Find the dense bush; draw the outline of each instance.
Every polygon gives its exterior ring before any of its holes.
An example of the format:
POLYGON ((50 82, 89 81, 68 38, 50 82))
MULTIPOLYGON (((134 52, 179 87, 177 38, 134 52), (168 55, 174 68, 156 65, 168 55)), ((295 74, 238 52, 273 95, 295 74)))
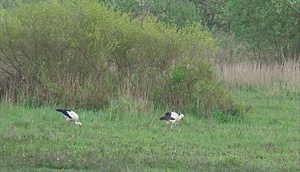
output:
MULTIPOLYGON (((28 4, 12 10, 2 10, 0 14, 0 69, 3 75, 1 79, 1 99, 14 102, 24 102, 33 105, 40 105, 51 104, 79 108, 102 108, 114 106, 120 100, 121 104, 125 102, 126 109, 142 107, 148 111, 156 107, 171 108, 176 111, 201 113, 205 111, 208 115, 213 108, 226 113, 239 109, 222 85, 217 81, 211 66, 205 59, 206 54, 214 51, 214 41, 208 32, 204 31, 200 25, 194 24, 183 28, 179 30, 175 27, 168 26, 158 21, 155 17, 140 16, 132 20, 128 15, 112 11, 95 1, 60 1, 56 0, 43 3, 28 4), (133 106, 129 103, 141 104, 133 106)), ((135 110, 136 113, 141 113, 141 110, 135 110)))

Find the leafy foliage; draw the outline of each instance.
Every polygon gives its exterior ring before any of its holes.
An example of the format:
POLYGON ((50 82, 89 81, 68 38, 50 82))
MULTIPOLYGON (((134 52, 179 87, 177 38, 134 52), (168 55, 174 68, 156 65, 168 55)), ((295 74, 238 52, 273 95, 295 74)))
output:
POLYGON ((228 23, 224 9, 229 0, 200 0, 202 1, 196 0, 189 0, 192 1, 194 3, 197 9, 197 13, 200 17, 203 24, 211 30, 218 30, 226 32, 229 32, 228 23))
POLYGON ((39 3, 30 3, 14 10, 2 10, 0 25, 3 30, 0 34, 0 46, 1 50, 0 59, 0 69, 5 75, 1 82, 6 83, 13 79, 12 84, 2 88, 1 98, 15 102, 25 102, 32 105, 54 104, 75 107, 96 108, 96 109, 108 107, 115 102, 125 103, 124 108, 136 114, 140 112, 141 107, 166 107, 182 111, 197 111, 199 115, 204 111, 210 112, 212 108, 216 108, 220 111, 224 111, 224 107, 233 108, 238 108, 233 105, 233 99, 227 96, 225 92, 218 92, 224 86, 218 82, 211 66, 205 59, 206 54, 215 50, 215 42, 211 35, 198 24, 192 24, 180 29, 174 26, 168 26, 161 22, 157 18, 149 16, 140 16, 134 19, 125 14, 110 10, 105 6, 95 1, 58 1, 39 3), (218 95, 218 99, 206 101, 212 94, 218 95), (211 94, 206 94, 203 88, 208 88, 211 94), (223 106, 219 106, 224 103, 223 99, 230 103, 223 106), (134 105, 141 101, 146 104, 134 105))
POLYGON ((125 12, 130 13, 132 17, 147 15, 152 15, 156 16, 159 20, 170 24, 174 24, 179 27, 183 27, 190 23, 192 23, 200 20, 200 16, 198 15, 198 11, 196 7, 192 1, 182 0, 163 0, 165 1, 157 0, 140 1, 132 0, 125 1, 121 0, 117 0, 113 1, 107 0, 101 0, 111 8, 117 10, 125 12))
POLYGON ((288 58, 295 59, 299 59, 300 54, 299 47, 300 34, 299 30, 300 26, 300 20, 299 16, 300 12, 300 2, 297 0, 270 0, 266 1, 232 0, 228 2, 226 9, 230 23, 231 29, 240 40, 246 41, 250 45, 252 50, 259 59, 263 59, 283 61, 283 60, 288 58))

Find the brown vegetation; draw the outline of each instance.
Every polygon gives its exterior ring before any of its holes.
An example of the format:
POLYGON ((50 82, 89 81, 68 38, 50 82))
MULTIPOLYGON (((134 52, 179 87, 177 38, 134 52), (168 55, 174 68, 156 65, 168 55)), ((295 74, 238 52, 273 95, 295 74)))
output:
POLYGON ((270 62, 271 63, 264 63, 245 61, 244 62, 230 63, 225 62, 216 64, 216 67, 219 78, 223 79, 228 86, 233 87, 256 86, 268 87, 273 86, 291 89, 295 89, 299 88, 300 80, 300 62, 292 60, 289 60, 279 64, 270 62))

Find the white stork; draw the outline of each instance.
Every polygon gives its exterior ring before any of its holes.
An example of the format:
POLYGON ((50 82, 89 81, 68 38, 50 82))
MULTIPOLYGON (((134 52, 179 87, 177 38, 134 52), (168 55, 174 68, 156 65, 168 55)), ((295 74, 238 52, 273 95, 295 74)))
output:
POLYGON ((177 124, 177 122, 181 121, 183 122, 184 115, 183 114, 179 115, 175 112, 166 112, 168 113, 164 113, 166 114, 159 119, 162 120, 166 120, 167 122, 167 124, 171 124, 171 130, 172 128, 172 124, 177 124))
POLYGON ((61 112, 66 119, 68 122, 69 120, 69 124, 70 126, 70 122, 73 121, 75 124, 80 126, 80 127, 82 126, 81 122, 78 122, 79 117, 78 117, 77 113, 74 112, 74 111, 66 109, 56 109, 56 111, 61 112))

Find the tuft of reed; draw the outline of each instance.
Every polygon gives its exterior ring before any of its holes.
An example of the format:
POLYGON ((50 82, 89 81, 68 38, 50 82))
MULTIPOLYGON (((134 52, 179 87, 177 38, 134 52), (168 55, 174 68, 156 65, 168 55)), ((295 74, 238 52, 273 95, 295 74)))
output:
POLYGON ((257 62, 246 61, 233 63, 227 62, 219 63, 215 64, 217 73, 219 78, 223 80, 228 86, 232 88, 249 87, 255 86, 264 87, 273 87, 289 89, 298 89, 300 82, 300 65, 299 61, 287 60, 281 63, 267 62, 269 63, 263 62, 257 62))

